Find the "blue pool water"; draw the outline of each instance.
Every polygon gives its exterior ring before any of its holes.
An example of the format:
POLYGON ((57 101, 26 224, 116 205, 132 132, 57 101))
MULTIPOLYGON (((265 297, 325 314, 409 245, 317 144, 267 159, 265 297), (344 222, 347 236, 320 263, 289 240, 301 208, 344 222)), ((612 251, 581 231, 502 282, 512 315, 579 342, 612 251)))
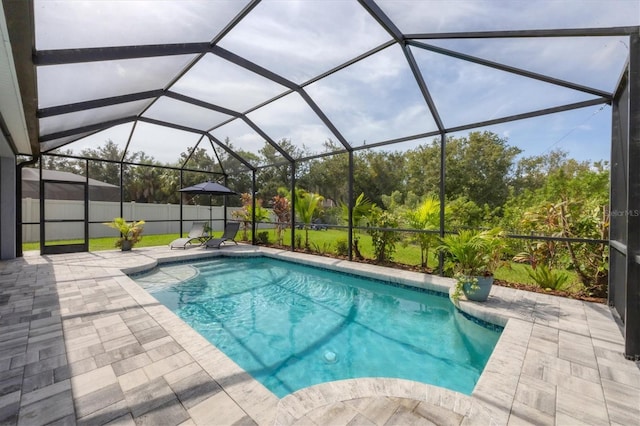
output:
POLYGON ((467 394, 471 393, 499 337, 499 333, 466 318, 456 311, 447 297, 389 285, 374 280, 272 259, 260 258, 218 258, 203 262, 162 266, 146 274, 133 277, 139 284, 275 394, 282 397, 299 389, 324 382, 357 377, 388 377, 409 379, 444 387, 467 394), (186 276, 192 277, 180 282, 176 281, 186 276))

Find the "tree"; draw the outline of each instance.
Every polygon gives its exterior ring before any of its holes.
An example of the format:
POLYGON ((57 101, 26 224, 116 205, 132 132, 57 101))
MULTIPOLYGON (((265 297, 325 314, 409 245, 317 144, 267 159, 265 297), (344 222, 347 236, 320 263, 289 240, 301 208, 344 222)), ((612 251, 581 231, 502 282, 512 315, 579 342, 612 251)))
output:
MULTIPOLYGON (((579 162, 572 159, 566 161, 551 173, 542 187, 534 191, 526 191, 510 200, 505 211, 509 214, 503 219, 518 226, 520 232, 559 237, 604 239, 608 238, 609 219, 608 214, 608 196, 609 176, 606 163, 579 162), (521 218, 518 224, 514 222, 517 217, 521 218)), ((541 264, 551 267, 563 262, 564 266, 574 270, 589 293, 596 296, 606 295, 608 256, 607 246, 603 244, 591 244, 584 242, 555 242, 543 241, 530 243, 516 259, 527 261, 533 266, 541 264)))
POLYGON ((402 154, 397 152, 380 152, 367 150, 355 157, 354 178, 354 193, 367 193, 372 202, 378 205, 382 205, 382 195, 391 193, 397 190, 405 192, 405 183, 404 159, 402 154))
MULTIPOLYGON (((348 202, 348 174, 349 166, 348 154, 343 153, 307 161, 306 174, 297 173, 297 181, 300 186, 307 188, 313 188, 317 191, 321 190, 325 197, 333 201, 337 205, 348 202)), ((329 152, 338 150, 342 146, 328 139, 324 144, 324 150, 329 152)))
POLYGON ((298 216, 298 219, 304 223, 305 233, 305 249, 309 250, 310 248, 308 237, 308 230, 315 214, 322 208, 322 202, 325 198, 316 193, 308 192, 302 189, 296 189, 295 194, 295 209, 298 216))
MULTIPOLYGON (((370 214, 375 205, 366 197, 364 193, 361 193, 355 200, 352 210, 352 222, 353 226, 363 226, 363 223, 370 214)), ((353 248, 358 259, 364 259, 359 249, 357 234, 357 230, 352 228, 352 234, 353 248)), ((342 202, 340 205, 342 213, 342 220, 346 223, 348 223, 349 217, 349 206, 342 202)))
POLYGON ((94 179, 114 185, 120 186, 120 162, 123 156, 123 150, 120 150, 116 144, 109 139, 105 141, 105 145, 94 149, 90 148, 84 149, 81 154, 83 157, 92 158, 99 160, 111 160, 109 161, 89 161, 89 176, 94 179))
MULTIPOLYGON (((241 194, 242 209, 233 212, 232 216, 242 222, 243 232, 243 240, 248 240, 248 230, 249 226, 253 221, 254 213, 253 204, 253 198, 251 194, 247 193, 241 194)), ((262 207, 262 199, 256 199, 255 204, 255 222, 262 222, 270 219, 270 214, 268 210, 262 207)))
POLYGON ((513 188, 513 195, 517 196, 527 191, 534 191, 543 187, 549 175, 563 166, 567 161, 567 152, 559 149, 542 155, 525 157, 518 160, 513 179, 511 184, 513 188))
MULTIPOLYGON (((440 226, 440 201, 434 196, 429 196, 417 208, 409 210, 405 213, 405 218, 409 227, 422 231, 437 230, 440 226)), ((421 266, 426 268, 428 263, 429 248, 436 240, 437 234, 429 232, 415 234, 415 238, 420 246, 421 254, 421 266)))
MULTIPOLYGON (((509 146, 506 139, 501 138, 493 132, 472 132, 466 137, 448 137, 446 141, 445 162, 445 191, 448 199, 454 199, 463 196, 481 206, 487 204, 492 210, 503 205, 508 198, 515 157, 522 151, 518 148, 509 146)), ((439 193, 440 175, 440 140, 435 140, 429 145, 423 145, 406 153, 407 186, 420 195, 439 193)))
POLYGON ((393 260, 393 256, 395 252, 395 244, 400 238, 398 233, 388 228, 397 228, 399 223, 398 219, 392 212, 383 210, 378 207, 373 207, 368 216, 368 222, 371 227, 367 231, 371 236, 375 260, 379 263, 384 263, 393 260))
MULTIPOLYGON (((270 199, 278 194, 278 189, 282 187, 288 187, 291 180, 291 169, 288 163, 280 166, 261 168, 258 177, 260 195, 266 199, 270 199)), ((281 163, 286 160, 270 143, 266 142, 259 152, 261 164, 266 165, 281 163)), ((298 148, 288 139, 283 139, 277 142, 279 147, 293 158, 298 158, 304 156, 304 151, 298 148)), ((305 173, 301 168, 301 163, 296 163, 297 173, 305 173)))
MULTIPOLYGON (((251 192, 252 186, 252 178, 249 169, 243 164, 223 149, 218 149, 218 153, 222 170, 228 176, 227 181, 227 186, 238 193, 247 193, 251 192)), ((235 148, 228 138, 225 141, 225 145, 235 152, 241 157, 245 159, 250 165, 258 165, 261 159, 255 154, 250 152, 235 148)), ((230 206, 237 206, 241 205, 241 201, 236 197, 230 197, 228 200, 230 206)))
POLYGON ((283 195, 278 194, 272 198, 272 209, 276 217, 277 222, 276 225, 276 236, 278 244, 282 244, 283 239, 282 234, 284 229, 291 224, 291 208, 289 200, 283 195))
POLYGON ((84 175, 84 164, 80 160, 64 157, 64 155, 71 156, 73 155, 73 151, 70 149, 65 150, 60 148, 52 152, 63 156, 40 156, 43 170, 53 170, 67 172, 84 175))

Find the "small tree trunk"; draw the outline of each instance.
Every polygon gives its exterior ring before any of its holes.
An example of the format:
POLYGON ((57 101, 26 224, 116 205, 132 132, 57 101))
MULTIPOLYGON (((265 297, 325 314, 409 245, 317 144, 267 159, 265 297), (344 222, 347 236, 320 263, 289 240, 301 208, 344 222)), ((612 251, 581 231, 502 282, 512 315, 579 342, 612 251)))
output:
POLYGON ((353 239, 353 249, 355 253, 355 255, 358 260, 363 260, 364 258, 362 254, 361 254, 359 250, 358 243, 359 243, 357 239, 353 239))
MULTIPOLYGON (((590 287, 589 283, 590 279, 582 270, 576 256, 571 243, 567 241, 566 244, 568 250, 573 264, 578 275, 582 283, 586 287, 590 287)), ((569 236, 568 229, 568 225, 566 217, 566 212, 564 202, 561 206, 561 217, 562 233, 563 237, 568 238, 569 236)))

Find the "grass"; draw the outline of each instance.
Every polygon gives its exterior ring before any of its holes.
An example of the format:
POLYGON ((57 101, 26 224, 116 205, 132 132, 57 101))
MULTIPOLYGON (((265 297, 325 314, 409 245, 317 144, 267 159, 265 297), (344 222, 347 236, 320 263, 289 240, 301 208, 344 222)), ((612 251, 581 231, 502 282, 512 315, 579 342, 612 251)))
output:
MULTIPOLYGON (((323 231, 309 230, 309 243, 312 249, 318 247, 325 253, 335 253, 337 240, 347 240, 347 231, 339 229, 331 229, 323 231)), ((493 276, 497 279, 515 283, 536 284, 527 273, 525 265, 513 262, 509 262, 504 266, 498 269, 493 276)), ((421 262, 419 247, 415 244, 399 242, 396 245, 396 251, 392 259, 396 262, 413 266, 419 266, 421 262)), ((136 247, 166 246, 175 239, 179 238, 179 234, 164 234, 162 235, 144 235, 141 241, 137 243, 136 247)), ((89 251, 115 250, 116 237, 104 237, 89 239, 89 251)), ((365 258, 373 259, 373 247, 371 238, 367 233, 358 233, 360 251, 365 258)), ((576 273, 570 272, 571 277, 568 283, 575 292, 582 287, 576 273)), ((435 249, 431 249, 428 264, 434 271, 438 265, 435 249)), ((291 243, 291 231, 286 229, 283 233, 283 244, 288 247, 291 243)), ((23 243, 23 251, 40 249, 39 243, 23 243)), ((269 234, 269 243, 276 243, 275 230, 266 230, 269 234)), ((305 230, 296 230, 296 234, 301 236, 303 246, 305 239, 305 230)), ((77 243, 78 241, 67 240, 65 241, 56 241, 55 244, 77 243)), ((241 239, 244 231, 240 230, 237 238, 241 239)))
MULTIPOLYGON (((179 238, 179 234, 165 234, 163 235, 147 235, 143 236, 142 240, 137 243, 135 247, 147 247, 167 245, 176 238, 179 238)), ((116 249, 115 248, 116 237, 104 237, 100 238, 93 238, 89 239, 89 251, 99 251, 116 249)), ((36 250, 40 250, 40 242, 23 243, 23 251, 36 250)), ((76 240, 60 240, 53 243, 56 245, 69 244, 79 242, 76 240)))

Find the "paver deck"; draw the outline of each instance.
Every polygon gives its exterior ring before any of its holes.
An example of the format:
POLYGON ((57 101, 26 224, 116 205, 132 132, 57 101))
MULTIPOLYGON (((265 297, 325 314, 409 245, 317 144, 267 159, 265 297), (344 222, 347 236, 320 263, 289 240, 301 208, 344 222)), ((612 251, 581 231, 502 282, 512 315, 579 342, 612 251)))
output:
POLYGON ((506 327, 471 397, 422 383, 393 379, 360 379, 320 384, 279 399, 132 281, 126 274, 151 268, 159 262, 222 255, 233 251, 234 256, 262 252, 271 256, 292 258, 337 269, 350 268, 367 275, 447 292, 453 280, 356 263, 241 245, 214 251, 199 249, 172 251, 165 247, 138 249, 128 253, 114 251, 47 256, 28 253, 22 258, 0 263, 0 424, 37 425, 51 424, 210 425, 243 424, 328 424, 547 425, 638 425, 640 417, 640 365, 624 359, 622 333, 607 306, 494 286, 490 299, 485 303, 460 302, 461 309, 483 319, 506 327))

